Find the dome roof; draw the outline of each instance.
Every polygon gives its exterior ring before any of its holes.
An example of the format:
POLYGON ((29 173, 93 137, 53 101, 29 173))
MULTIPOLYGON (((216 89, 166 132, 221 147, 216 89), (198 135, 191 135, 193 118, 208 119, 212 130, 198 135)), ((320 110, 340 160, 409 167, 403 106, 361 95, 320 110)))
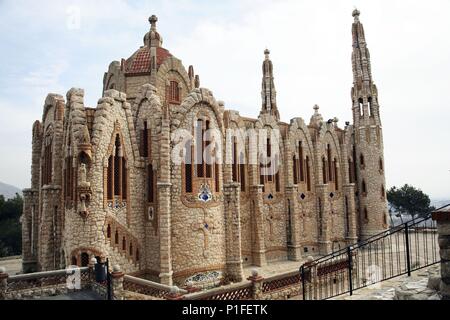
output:
MULTIPOLYGON (((138 50, 129 58, 125 61, 125 73, 130 74, 137 74, 146 73, 150 72, 151 68, 151 57, 150 48, 147 46, 143 46, 138 50)), ((163 64, 166 59, 172 56, 169 51, 161 47, 156 47, 156 59, 157 69, 163 64)))

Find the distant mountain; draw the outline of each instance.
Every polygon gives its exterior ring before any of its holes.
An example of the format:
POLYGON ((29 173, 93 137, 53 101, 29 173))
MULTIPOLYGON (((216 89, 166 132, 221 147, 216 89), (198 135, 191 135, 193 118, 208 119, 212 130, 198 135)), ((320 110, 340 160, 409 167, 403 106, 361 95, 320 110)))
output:
POLYGON ((437 208, 443 207, 444 206, 450 204, 450 199, 448 200, 433 200, 432 198, 431 203, 431 205, 436 207, 437 208))
POLYGON ((21 195, 22 195, 22 191, 18 188, 14 186, 10 185, 0 182, 0 195, 3 195, 6 199, 13 198, 15 197, 16 193, 19 193, 21 195))

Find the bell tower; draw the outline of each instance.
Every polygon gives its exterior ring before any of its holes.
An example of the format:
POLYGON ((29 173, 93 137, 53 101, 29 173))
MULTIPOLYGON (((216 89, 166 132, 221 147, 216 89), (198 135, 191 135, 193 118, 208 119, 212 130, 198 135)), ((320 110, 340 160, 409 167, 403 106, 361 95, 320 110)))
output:
POLYGON ((359 238, 364 239, 382 231, 388 227, 387 216, 387 204, 385 188, 385 179, 382 128, 379 109, 377 88, 373 82, 369 50, 368 50, 363 26, 359 19, 360 13, 356 8, 353 12, 354 21, 352 26, 353 48, 352 54, 353 86, 351 93, 353 108, 354 132, 354 139, 353 156, 357 174, 356 187, 359 206, 359 238))

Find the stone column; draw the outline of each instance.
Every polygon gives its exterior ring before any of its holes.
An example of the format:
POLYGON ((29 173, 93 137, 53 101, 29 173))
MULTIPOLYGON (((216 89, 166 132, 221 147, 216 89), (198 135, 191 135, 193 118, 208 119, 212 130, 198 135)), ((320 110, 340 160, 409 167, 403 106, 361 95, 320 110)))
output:
POLYGON ((8 273, 7 275, 6 270, 4 267, 0 267, 0 300, 6 300, 7 287, 8 273))
POLYGON ((112 283, 114 299, 118 300, 122 300, 123 298, 123 284, 124 274, 121 270, 120 266, 119 265, 115 265, 114 267, 113 265, 113 271, 111 275, 112 277, 112 283))
POLYGON ((441 272, 440 293, 443 300, 450 300, 450 205, 432 213, 432 218, 437 222, 437 226, 439 237, 439 242, 441 262, 441 272))
POLYGON ((346 237, 347 244, 350 245, 357 242, 357 218, 355 204, 355 183, 350 183, 352 184, 347 184, 343 186, 344 192, 344 214, 346 214, 345 210, 349 210, 348 211, 348 233, 346 237), (345 197, 347 197, 347 203, 345 203, 345 197), (346 208, 347 205, 347 209, 346 208))
POLYGON ((290 224, 290 240, 287 245, 288 247, 288 256, 289 260, 298 261, 300 260, 302 255, 301 250, 301 222, 299 218, 300 216, 300 212, 297 201, 296 197, 298 188, 295 184, 290 186, 286 187, 286 197, 289 202, 287 212, 290 216, 289 222, 290 224))
POLYGON ((264 278, 258 274, 258 272, 256 269, 252 269, 252 274, 247 280, 251 281, 252 285, 252 299, 255 300, 261 300, 263 294, 262 291, 262 286, 264 278))
POLYGON ((253 225, 252 232, 252 256, 253 264, 260 267, 267 265, 265 250, 264 218, 263 217, 264 212, 263 210, 264 206, 263 199, 263 185, 256 185, 251 187, 251 200, 253 205, 252 208, 252 221, 253 225))
POLYGON ((57 236, 60 225, 57 224, 61 203, 60 201, 61 197, 61 187, 59 186, 47 185, 42 188, 42 197, 43 201, 39 234, 39 261, 42 271, 45 271, 59 269, 60 251, 60 246, 61 244, 57 236))
POLYGON ((157 182, 158 198, 158 210, 160 237, 160 272, 159 276, 161 284, 172 285, 172 276, 173 274, 171 256, 171 217, 170 194, 171 190, 170 173, 170 123, 169 119, 166 118, 162 120, 162 124, 160 146, 160 174, 161 180, 157 182))
POLYGON ((332 252, 332 244, 330 238, 329 222, 329 217, 331 213, 330 203, 328 189, 328 184, 316 184, 317 195, 320 199, 320 207, 319 204, 319 199, 316 199, 317 208, 316 212, 318 217, 317 221, 319 225, 319 232, 321 229, 322 235, 319 234, 319 252, 324 255, 328 254, 332 252))
POLYGON ((24 203, 23 204, 23 211, 21 220, 22 228, 22 272, 24 273, 37 272, 37 261, 36 257, 37 241, 38 215, 39 207, 38 203, 39 201, 38 191, 33 189, 25 189, 23 192, 24 203))
POLYGON ((224 184, 224 204, 226 223, 225 222, 226 232, 226 255, 227 275, 230 281, 239 282, 243 280, 243 271, 241 245, 241 236, 240 213, 240 184, 237 183, 224 184))

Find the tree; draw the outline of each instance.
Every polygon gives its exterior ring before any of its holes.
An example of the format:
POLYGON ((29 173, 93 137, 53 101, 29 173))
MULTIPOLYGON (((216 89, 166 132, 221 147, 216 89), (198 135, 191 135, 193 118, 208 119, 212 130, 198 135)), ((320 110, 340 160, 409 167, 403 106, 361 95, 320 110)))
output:
POLYGON ((400 214, 409 214, 414 219, 418 217, 424 216, 429 213, 435 209, 433 206, 430 206, 430 200, 429 196, 419 189, 407 184, 399 189, 395 186, 387 191, 387 198, 390 205, 394 210, 400 214))
POLYGON ((23 203, 22 197, 18 194, 16 194, 15 198, 5 200, 4 196, 0 194, 0 257, 15 255, 21 255, 22 237, 20 218, 22 213, 23 203))

